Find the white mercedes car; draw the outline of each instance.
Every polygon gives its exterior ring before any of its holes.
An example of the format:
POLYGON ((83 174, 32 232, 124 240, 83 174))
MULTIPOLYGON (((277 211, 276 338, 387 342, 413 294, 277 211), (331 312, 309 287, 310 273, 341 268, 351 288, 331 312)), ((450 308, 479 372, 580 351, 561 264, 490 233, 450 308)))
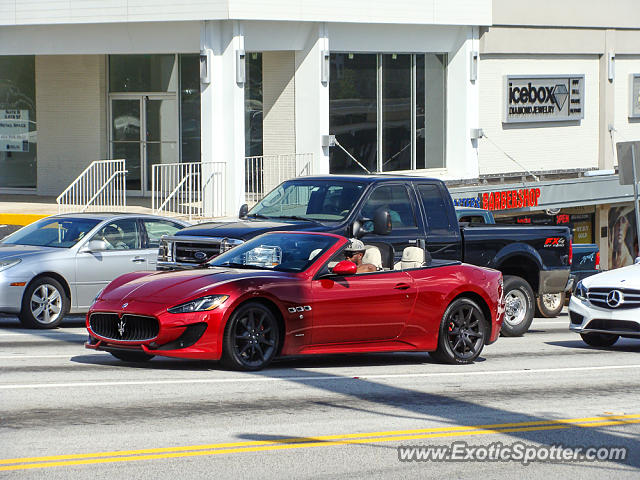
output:
POLYGON ((613 345, 620 337, 635 338, 640 338, 640 263, 630 266, 605 272, 588 277, 578 283, 575 288, 569 305, 570 329, 580 334, 582 338, 588 345, 602 347, 613 345))

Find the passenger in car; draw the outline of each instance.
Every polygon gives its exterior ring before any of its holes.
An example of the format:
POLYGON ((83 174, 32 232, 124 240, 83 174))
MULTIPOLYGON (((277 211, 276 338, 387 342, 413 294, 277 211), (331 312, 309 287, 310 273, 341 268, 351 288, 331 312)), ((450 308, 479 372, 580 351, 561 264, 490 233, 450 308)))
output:
POLYGON ((377 270, 376 266, 370 263, 363 263, 363 257, 365 253, 366 248, 363 242, 357 239, 351 239, 350 242, 345 249, 344 252, 345 259, 349 260, 357 265, 357 273, 361 273, 374 272, 377 270))

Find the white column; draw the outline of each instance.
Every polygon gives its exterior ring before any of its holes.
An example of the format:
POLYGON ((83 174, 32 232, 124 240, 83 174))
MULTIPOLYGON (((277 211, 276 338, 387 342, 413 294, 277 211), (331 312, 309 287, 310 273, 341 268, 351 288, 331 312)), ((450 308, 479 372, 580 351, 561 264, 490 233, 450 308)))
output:
MULTIPOLYGON (((217 175, 207 186, 204 193, 204 211, 206 216, 236 216, 240 207, 245 201, 244 111, 244 83, 237 82, 237 52, 244 49, 244 38, 241 21, 204 21, 201 28, 201 51, 211 50, 210 84, 201 83, 201 133, 202 163, 221 162, 226 164, 224 186, 217 175), (221 199, 224 199, 224 207, 220 208, 221 199)), ((203 165, 203 183, 207 180, 211 172, 203 165)))
MULTIPOLYGON (((317 174, 329 173, 329 147, 322 147, 322 135, 329 135, 329 81, 322 82, 322 65, 324 52, 329 52, 329 42, 326 23, 320 23, 312 29, 304 49, 295 52, 295 113, 296 135, 296 153, 313 153, 312 173, 317 174)), ((297 166, 299 171, 301 166, 297 166)))
POLYGON ((479 91, 480 73, 475 81, 470 80, 471 68, 471 51, 478 51, 478 27, 469 27, 461 30, 463 34, 455 50, 449 52, 449 61, 447 71, 447 150, 446 156, 447 178, 460 179, 478 178, 479 174, 478 151, 478 141, 471 139, 471 129, 482 127, 479 123, 479 91))

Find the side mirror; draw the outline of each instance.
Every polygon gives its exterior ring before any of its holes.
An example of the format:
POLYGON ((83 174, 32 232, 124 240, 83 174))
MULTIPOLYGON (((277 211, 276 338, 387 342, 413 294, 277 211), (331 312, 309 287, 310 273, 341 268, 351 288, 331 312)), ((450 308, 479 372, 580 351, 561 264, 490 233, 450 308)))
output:
POLYGON ((91 240, 86 244, 78 251, 81 253, 90 253, 96 251, 102 251, 108 249, 106 242, 99 240, 91 240))
POLYGON ((354 238, 361 238, 366 232, 363 231, 361 222, 357 220, 353 222, 351 236, 354 238))
POLYGON ((248 213, 248 206, 245 202, 240 208, 239 213, 239 218, 246 218, 246 217, 248 213))
POLYGON ((384 209, 380 209, 375 212, 373 223, 374 223, 374 233, 378 235, 386 235, 392 232, 392 223, 390 214, 388 210, 384 209))
POLYGON ((634 263, 635 264, 640 264, 640 257, 636 257, 634 263))
POLYGON ((349 260, 344 260, 337 263, 333 268, 332 273, 336 275, 352 275, 357 273, 357 265, 349 260))

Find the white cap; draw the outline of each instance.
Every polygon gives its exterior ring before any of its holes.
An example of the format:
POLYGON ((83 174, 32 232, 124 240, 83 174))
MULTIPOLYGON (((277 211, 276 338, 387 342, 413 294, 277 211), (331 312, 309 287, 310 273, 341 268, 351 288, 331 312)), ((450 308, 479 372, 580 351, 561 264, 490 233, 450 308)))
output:
POLYGON ((350 239, 350 243, 346 246, 345 250, 348 251, 352 251, 356 252, 365 251, 365 247, 364 243, 360 240, 355 238, 351 238, 353 239, 350 239))

